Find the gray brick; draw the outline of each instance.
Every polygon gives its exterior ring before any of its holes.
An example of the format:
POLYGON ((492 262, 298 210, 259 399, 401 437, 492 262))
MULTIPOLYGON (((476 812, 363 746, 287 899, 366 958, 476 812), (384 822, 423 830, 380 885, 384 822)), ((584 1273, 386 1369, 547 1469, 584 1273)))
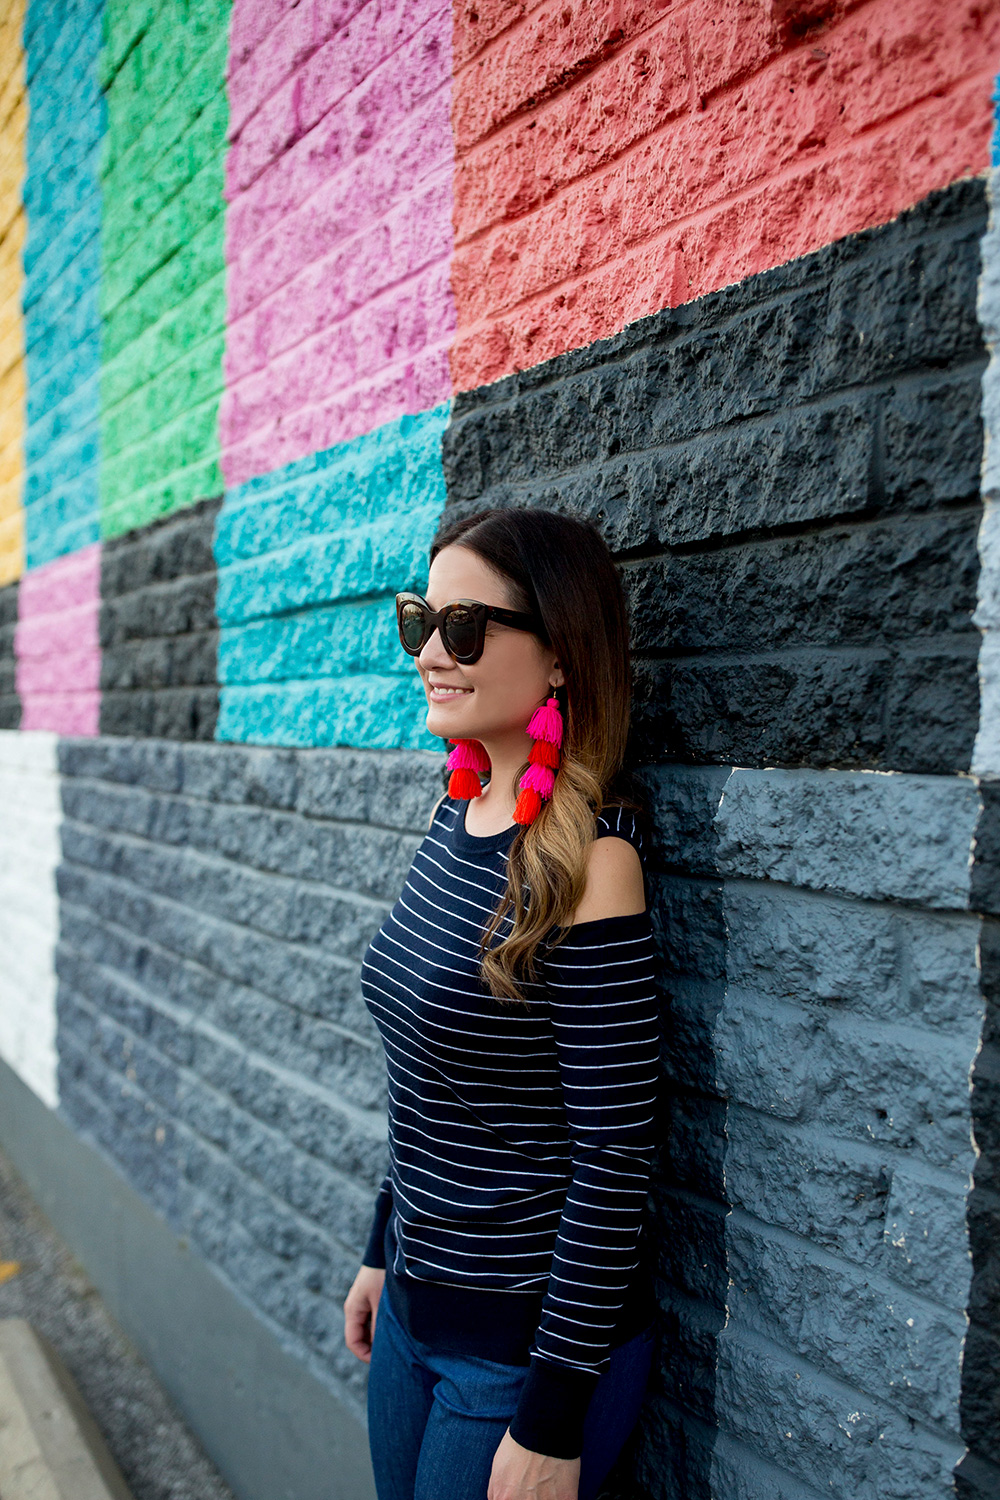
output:
POLYGON ((971 782, 942 777, 860 775, 838 772, 735 770, 727 782, 716 821, 719 843, 719 866, 725 874, 787 882, 805 888, 835 891, 872 900, 892 899, 939 908, 961 909, 969 899, 969 853, 979 808, 979 793, 971 782))
POLYGON ((909 1500, 916 1494, 948 1495, 952 1471, 964 1445, 886 1411, 883 1402, 872 1400, 853 1387, 812 1371, 808 1362, 732 1329, 719 1340, 718 1398, 729 1416, 730 1433, 758 1453, 813 1488, 839 1500, 909 1500))

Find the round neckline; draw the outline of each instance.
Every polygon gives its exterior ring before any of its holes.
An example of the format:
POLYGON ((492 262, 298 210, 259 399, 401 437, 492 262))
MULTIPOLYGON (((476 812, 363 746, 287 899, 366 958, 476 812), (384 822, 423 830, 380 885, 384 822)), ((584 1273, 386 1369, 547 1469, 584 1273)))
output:
POLYGON ((464 799, 459 803, 460 808, 455 819, 452 832, 455 843, 468 851, 490 852, 512 842, 520 825, 515 822, 497 833, 481 836, 470 833, 465 826, 466 813, 471 799, 464 799))

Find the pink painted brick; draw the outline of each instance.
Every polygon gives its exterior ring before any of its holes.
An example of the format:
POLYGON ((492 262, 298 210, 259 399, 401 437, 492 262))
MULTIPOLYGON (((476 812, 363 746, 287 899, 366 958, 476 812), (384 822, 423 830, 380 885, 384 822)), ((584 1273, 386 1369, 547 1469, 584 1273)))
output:
POLYGON ((99 726, 100 680, 99 612, 100 596, 100 544, 95 544, 25 574, 21 582, 18 597, 19 618, 15 631, 16 684, 22 703, 22 728, 45 729, 71 734, 97 734, 99 726))
POLYGON ((230 68, 237 67, 246 61, 271 31, 279 25, 296 6, 296 0, 253 0, 253 3, 234 3, 231 11, 229 45, 230 68))
POLYGON ((259 85, 261 104, 251 113, 244 97, 243 114, 247 122, 240 126, 231 157, 232 179, 239 188, 246 188, 295 139, 306 132, 368 80, 403 44, 413 38, 419 54, 430 58, 432 67, 442 53, 439 39, 445 17, 438 2, 438 15, 433 15, 428 4, 412 4, 410 0, 397 0, 385 6, 369 2, 345 28, 318 49, 303 46, 302 38, 288 36, 288 46, 304 55, 297 69, 275 57, 259 85), (272 94, 272 80, 281 68, 286 76, 272 94))
POLYGON ((241 122, 226 168, 227 339, 224 394, 218 418, 227 486, 446 399, 450 392, 448 351, 456 325, 449 270, 453 242, 453 144, 450 121, 451 8, 440 0, 385 0, 361 7, 346 24, 310 52, 318 32, 287 17, 232 75, 241 122), (259 107, 253 109, 252 82, 259 86, 259 107))
POLYGON ((64 693, 40 693, 22 701, 21 730, 48 730, 71 736, 95 736, 99 733, 100 711, 100 691, 84 691, 64 693))
POLYGON ((240 250, 314 193, 334 173, 362 155, 397 126, 411 118, 424 100, 441 90, 447 90, 450 105, 449 15, 439 13, 404 47, 340 103, 339 108, 329 110, 312 130, 252 184, 243 180, 239 143, 227 154, 225 198, 232 206, 227 217, 227 243, 240 250))
POLYGON ((451 158, 450 97, 446 87, 420 105, 414 114, 369 150, 323 182, 305 202, 284 215, 259 237, 240 243, 240 229, 252 230, 253 222, 249 216, 239 221, 234 209, 227 217, 229 271, 229 317, 236 320, 289 279, 296 269, 321 258, 389 211, 405 194, 451 158))
POLYGON ((242 65, 235 65, 231 53, 227 76, 227 94, 229 110, 229 138, 234 140, 261 105, 303 64, 321 42, 316 33, 316 12, 314 4, 300 3, 248 54, 242 65))
POLYGON ((372 300, 394 284, 408 281, 427 265, 448 258, 451 248, 450 209, 452 177, 439 174, 438 180, 395 209, 392 215, 369 231, 360 244, 352 240, 325 259, 308 264, 303 272, 250 314, 230 324, 225 365, 227 381, 235 384, 241 377, 267 365, 281 353, 296 346, 372 300))

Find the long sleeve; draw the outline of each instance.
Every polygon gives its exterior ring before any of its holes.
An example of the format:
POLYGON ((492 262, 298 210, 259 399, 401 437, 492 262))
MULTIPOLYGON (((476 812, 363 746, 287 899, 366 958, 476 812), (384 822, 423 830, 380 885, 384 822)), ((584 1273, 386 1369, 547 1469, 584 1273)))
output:
POLYGON ((393 1202, 390 1176, 387 1174, 380 1186, 376 1199, 372 1223, 366 1248, 363 1255, 362 1264, 368 1267, 385 1269, 384 1237, 393 1202))
POLYGON ((565 1111, 572 1144, 572 1176, 559 1225, 550 1273, 527 1378, 509 1431, 523 1447, 558 1457, 577 1457, 581 1451, 583 1422, 594 1386, 607 1365, 616 1319, 638 1262, 639 1241, 654 1146, 659 1057, 659 1027, 655 988, 655 952, 649 913, 577 923, 544 961, 565 1111))

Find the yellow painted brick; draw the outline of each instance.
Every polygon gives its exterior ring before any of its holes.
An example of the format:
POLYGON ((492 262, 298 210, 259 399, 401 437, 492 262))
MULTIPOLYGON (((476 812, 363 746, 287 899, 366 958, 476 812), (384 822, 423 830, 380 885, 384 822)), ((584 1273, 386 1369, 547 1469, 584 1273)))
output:
POLYGON ((13 516, 0 520, 0 588, 22 576, 24 569, 24 552, 23 513, 18 504, 18 509, 13 516))

